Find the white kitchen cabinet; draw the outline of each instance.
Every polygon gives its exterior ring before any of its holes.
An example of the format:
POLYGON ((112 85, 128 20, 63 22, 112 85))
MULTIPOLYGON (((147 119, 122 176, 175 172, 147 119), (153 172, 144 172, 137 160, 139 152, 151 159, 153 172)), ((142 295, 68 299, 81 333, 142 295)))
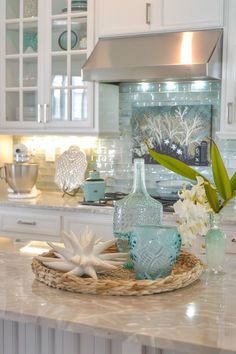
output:
POLYGON ((1 85, 0 90, 1 129, 9 132, 31 130, 35 132, 63 132, 67 131, 80 132, 92 132, 95 128, 93 106, 93 83, 82 82, 81 68, 93 47, 93 12, 94 0, 88 0, 88 11, 83 11, 71 7, 71 0, 32 0, 31 5, 27 7, 28 0, 3 0, 0 4, 0 26, 1 32, 0 51, 1 61, 0 78, 1 85))
POLYGON ((10 237, 14 239, 25 240, 50 241, 55 241, 60 242, 63 231, 69 232, 72 231, 78 235, 85 230, 86 226, 93 231, 97 238, 110 239, 113 237, 112 227, 113 215, 108 213, 98 213, 84 212, 81 210, 68 212, 63 209, 59 210, 40 208, 35 208, 17 206, 15 207, 2 205, 4 206, 0 206, 0 235, 6 237, 10 237))
POLYGON ((236 29, 236 23, 235 19, 236 7, 236 0, 227 0, 226 3, 225 16, 226 14, 226 23, 224 31, 224 35, 223 66, 222 91, 221 111, 221 115, 220 130, 217 134, 222 138, 236 138, 236 35, 235 37, 236 29))
POLYGON ((193 29, 219 27, 223 26, 224 0, 140 0, 96 0, 96 26, 98 37, 107 36, 141 33, 156 31, 193 29))
POLYGON ((96 12, 97 28, 99 36, 116 35, 141 32, 145 32, 149 31, 152 27, 154 22, 156 27, 157 18, 159 13, 154 14, 153 6, 156 10, 156 6, 161 0, 152 0, 148 1, 144 0, 96 0, 96 12))
POLYGON ((162 27, 170 29, 193 29, 223 26, 224 2, 223 0, 162 0, 162 18, 161 23, 162 27))
POLYGON ((0 207, 0 230, 1 236, 8 236, 16 239, 25 240, 56 241, 55 240, 59 241, 61 233, 61 216, 58 212, 38 209, 32 210, 32 208, 24 208, 0 207))
POLYGON ((85 213, 80 212, 75 215, 71 214, 64 215, 63 220, 62 230, 68 232, 72 231, 76 234, 79 234, 85 230, 87 226, 92 230, 98 239, 100 238, 106 240, 113 238, 113 215, 85 213))

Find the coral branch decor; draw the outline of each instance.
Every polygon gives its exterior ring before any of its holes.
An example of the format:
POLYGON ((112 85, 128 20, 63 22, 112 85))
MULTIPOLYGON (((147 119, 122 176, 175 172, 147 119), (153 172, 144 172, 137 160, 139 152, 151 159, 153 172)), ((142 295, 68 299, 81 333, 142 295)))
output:
POLYGON ((209 141, 208 137, 212 134, 212 105, 182 105, 164 106, 155 106, 133 107, 132 112, 132 117, 131 121, 133 140, 133 157, 143 157, 146 163, 154 163, 152 156, 148 154, 147 146, 144 143, 144 138, 148 143, 149 147, 157 151, 173 157, 190 165, 209 165, 209 141))
POLYGON ((84 275, 97 279, 97 272, 108 270, 115 270, 117 266, 121 265, 127 261, 127 253, 105 253, 104 251, 114 244, 115 240, 113 239, 104 242, 95 239, 95 235, 87 227, 86 230, 81 234, 77 236, 72 232, 63 234, 64 247, 59 246, 49 242, 48 243, 57 258, 53 257, 55 256, 49 257, 39 256, 36 258, 49 268, 62 271, 66 273, 80 277, 84 275))

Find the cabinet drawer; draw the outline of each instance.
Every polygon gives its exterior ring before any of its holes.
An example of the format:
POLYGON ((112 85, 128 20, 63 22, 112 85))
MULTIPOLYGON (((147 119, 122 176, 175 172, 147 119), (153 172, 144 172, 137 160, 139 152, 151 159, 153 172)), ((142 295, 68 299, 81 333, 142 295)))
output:
POLYGON ((24 213, 15 213, 9 214, 1 213, 1 230, 6 231, 13 231, 25 233, 31 233, 56 236, 60 235, 60 216, 54 215, 43 215, 24 213))
POLYGON ((76 217, 66 216, 63 219, 63 231, 69 232, 73 231, 77 235, 78 235, 85 230, 88 225, 90 230, 94 233, 96 237, 101 239, 106 240, 113 238, 113 215, 101 215, 91 214, 79 213, 76 217))

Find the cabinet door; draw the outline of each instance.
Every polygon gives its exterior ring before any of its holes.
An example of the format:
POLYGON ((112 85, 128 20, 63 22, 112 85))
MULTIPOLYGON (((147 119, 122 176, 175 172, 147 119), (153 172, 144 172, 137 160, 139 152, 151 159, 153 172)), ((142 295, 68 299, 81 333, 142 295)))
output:
POLYGON ((197 28, 218 27, 223 25, 223 0, 174 0, 163 0, 162 17, 162 27, 177 29, 193 29, 197 28))
POLYGON ((236 36, 235 38, 236 28, 235 16, 236 10, 236 4, 235 0, 229 0, 227 9, 226 10, 226 24, 224 32, 224 48, 223 52, 222 89, 221 116, 221 123, 219 135, 223 138, 236 138, 236 36))
MULTIPOLYGON (((47 60, 46 72, 48 73, 45 85, 45 98, 43 104, 43 122, 49 127, 75 126, 82 127, 93 127, 92 113, 90 110, 92 106, 89 96, 91 97, 93 90, 93 85, 83 81, 81 75, 81 69, 87 57, 88 48, 87 43, 88 32, 87 27, 87 5, 73 5, 73 1, 65 0, 52 0, 48 2, 49 4, 49 25, 47 33, 51 34, 45 40, 46 46, 47 60)), ((90 3, 88 0, 88 7, 90 3)))
POLYGON ((40 39, 37 2, 26 0, 8 0, 6 1, 1 1, 1 85, 1 111, 2 125, 9 127, 35 126, 38 122, 38 105, 39 101, 38 80, 38 71, 39 65, 38 50, 40 39))
POLYGON ((96 12, 98 15, 97 31, 99 37, 103 36, 114 35, 120 35, 141 32, 146 32, 150 30, 158 15, 154 8, 159 1, 159 0, 100 0, 96 0, 96 12))
MULTIPOLYGON (((81 75, 81 68, 87 57, 88 51, 92 49, 93 43, 93 29, 87 29, 88 13, 91 6, 91 16, 93 16, 93 0, 88 0, 87 4, 83 5, 74 4, 69 0, 5 0, 0 2, 0 26, 2 35, 0 41, 0 52, 2 65, 0 69, 1 86, 0 91, 1 115, 4 127, 16 130, 27 128, 40 130, 44 131, 48 129, 52 131, 58 129, 75 127, 89 130, 93 128, 93 84, 83 82, 81 75), (88 33, 91 38, 87 41, 88 33)), ((91 28, 93 24, 90 19, 89 23, 91 28)))

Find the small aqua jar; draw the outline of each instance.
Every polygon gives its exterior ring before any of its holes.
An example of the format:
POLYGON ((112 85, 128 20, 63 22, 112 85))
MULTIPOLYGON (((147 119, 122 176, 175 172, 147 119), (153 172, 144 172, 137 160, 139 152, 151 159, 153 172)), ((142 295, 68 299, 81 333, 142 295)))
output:
POLYGON ((153 280, 168 276, 171 272, 173 267, 176 262, 180 252, 181 244, 181 237, 176 227, 161 225, 163 226, 155 225, 157 226, 149 225, 134 225, 129 238, 129 253, 135 269, 136 275, 136 279, 148 279, 153 280))

